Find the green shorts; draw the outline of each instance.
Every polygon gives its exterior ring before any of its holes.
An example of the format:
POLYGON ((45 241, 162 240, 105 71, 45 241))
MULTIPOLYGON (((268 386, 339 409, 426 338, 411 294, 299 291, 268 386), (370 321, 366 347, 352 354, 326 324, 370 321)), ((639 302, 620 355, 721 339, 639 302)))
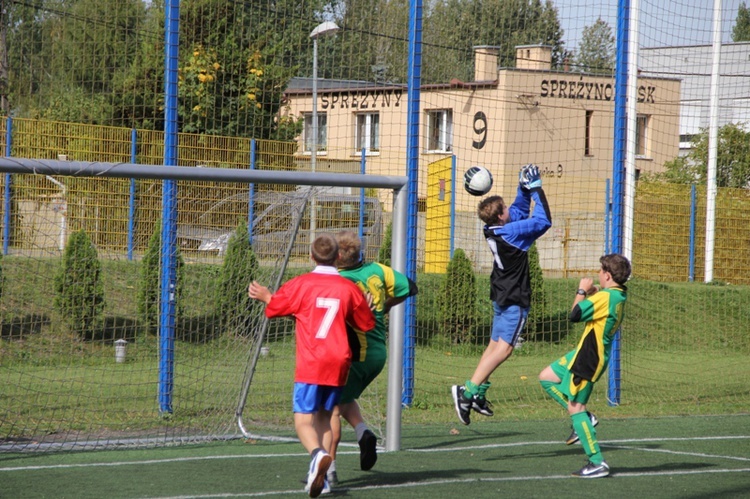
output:
POLYGON ((559 390, 571 401, 586 405, 589 399, 594 385, 594 383, 584 379, 568 370, 576 351, 572 350, 555 362, 549 366, 553 371, 561 380, 559 390))
POLYGON ((386 356, 384 351, 381 356, 376 352, 372 352, 368 351, 365 360, 361 362, 354 362, 350 369, 347 381, 340 399, 340 404, 349 403, 359 398, 363 392, 369 385, 382 371, 386 361, 386 356))

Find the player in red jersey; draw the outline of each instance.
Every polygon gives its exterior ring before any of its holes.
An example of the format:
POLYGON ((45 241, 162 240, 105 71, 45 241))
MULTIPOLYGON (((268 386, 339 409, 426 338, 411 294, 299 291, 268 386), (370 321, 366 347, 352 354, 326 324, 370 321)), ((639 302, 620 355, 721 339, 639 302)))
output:
POLYGON ((266 303, 265 314, 269 318, 293 315, 296 323, 296 360, 293 405, 295 429, 302 444, 311 455, 306 489, 311 497, 317 497, 327 487, 326 474, 333 458, 324 450, 323 437, 331 431, 332 411, 339 402, 352 360, 352 354, 358 357, 359 345, 357 331, 364 332, 374 328, 375 320, 366 298, 355 284, 340 276, 335 265, 338 255, 338 244, 331 234, 319 234, 311 245, 311 256, 316 265, 313 271, 289 280, 272 294, 269 289, 253 281, 248 290, 249 297, 266 303))

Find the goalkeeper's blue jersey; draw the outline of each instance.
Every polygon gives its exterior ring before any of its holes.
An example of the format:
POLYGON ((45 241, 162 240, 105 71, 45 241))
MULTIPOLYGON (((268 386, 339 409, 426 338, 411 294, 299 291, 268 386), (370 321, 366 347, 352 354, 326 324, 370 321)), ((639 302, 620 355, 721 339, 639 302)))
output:
POLYGON ((494 263, 491 278, 490 298, 500 306, 517 305, 526 308, 530 307, 531 291, 528 256, 528 251, 532 244, 550 228, 552 224, 548 202, 542 189, 525 190, 519 187, 515 201, 509 208, 509 222, 503 225, 484 227, 484 233, 493 256, 494 263), (530 211, 532 198, 535 204, 533 212, 530 211))

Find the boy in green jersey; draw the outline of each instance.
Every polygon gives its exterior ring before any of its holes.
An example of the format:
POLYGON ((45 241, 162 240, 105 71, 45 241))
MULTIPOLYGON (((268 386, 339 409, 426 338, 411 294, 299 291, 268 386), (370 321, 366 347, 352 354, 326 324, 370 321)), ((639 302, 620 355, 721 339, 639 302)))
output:
POLYGON ((627 297, 625 283, 631 275, 630 261, 618 254, 608 254, 600 258, 601 268, 598 275, 600 288, 593 286, 593 278, 581 278, 569 317, 571 322, 585 322, 583 334, 575 349, 544 369, 539 376, 541 385, 551 398, 568 410, 573 424, 573 432, 567 441, 568 445, 580 440, 588 459, 587 465, 572 475, 584 478, 597 478, 609 475, 609 467, 604 459, 597 441, 595 426, 598 422, 594 416, 588 412, 586 406, 595 383, 606 370, 610 357, 612 340, 622 321, 627 297))
POLYGON ((340 275, 354 282, 364 293, 372 298, 372 308, 375 318, 375 328, 365 333, 357 332, 360 340, 360 358, 354 358, 347 382, 332 420, 332 443, 327 449, 335 461, 329 469, 328 479, 332 486, 337 480, 335 465, 336 450, 341 439, 341 422, 337 415, 341 416, 354 427, 360 450, 360 468, 367 471, 373 467, 377 459, 376 447, 377 441, 375 434, 367 428, 361 413, 357 400, 365 389, 378 375, 384 367, 387 355, 386 344, 387 325, 386 316, 392 307, 417 294, 418 289, 416 284, 401 273, 387 266, 376 262, 364 263, 361 258, 361 242, 357 234, 351 231, 341 231, 336 236, 339 247, 339 256, 337 263, 340 275))

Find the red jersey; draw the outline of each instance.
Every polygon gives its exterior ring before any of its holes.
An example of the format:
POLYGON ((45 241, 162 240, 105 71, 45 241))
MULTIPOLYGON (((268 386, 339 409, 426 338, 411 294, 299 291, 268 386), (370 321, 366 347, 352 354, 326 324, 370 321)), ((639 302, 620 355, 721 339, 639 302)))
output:
POLYGON ((264 312, 268 318, 293 315, 296 322, 296 357, 295 382, 329 386, 345 386, 352 357, 349 336, 357 337, 352 328, 362 331, 369 331, 375 327, 374 317, 364 295, 355 284, 339 275, 335 267, 317 266, 313 271, 289 280, 274 293, 264 312))

